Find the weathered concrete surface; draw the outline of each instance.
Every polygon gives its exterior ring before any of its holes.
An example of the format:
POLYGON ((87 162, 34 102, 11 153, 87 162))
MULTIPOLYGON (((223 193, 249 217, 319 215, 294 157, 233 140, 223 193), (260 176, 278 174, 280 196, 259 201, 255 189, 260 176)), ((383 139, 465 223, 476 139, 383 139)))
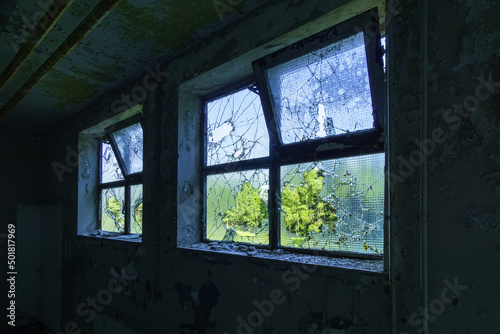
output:
MULTIPOLYGON (((390 217, 390 270, 388 275, 330 268, 315 272, 311 266, 298 267, 282 262, 235 255, 195 252, 176 249, 178 233, 184 233, 177 223, 177 193, 183 185, 177 185, 177 152, 182 138, 178 137, 179 86, 203 83, 200 93, 249 75, 250 66, 232 59, 252 59, 254 49, 271 50, 296 39, 302 25, 313 31, 324 23, 321 18, 348 1, 274 1, 266 7, 177 57, 162 70, 169 73, 160 88, 150 91, 145 105, 144 204, 144 232, 142 244, 76 237, 77 225, 78 172, 66 173, 61 183, 49 166, 52 161, 65 161, 65 146, 78 147, 77 133, 113 115, 108 105, 122 92, 109 96, 96 108, 87 111, 51 134, 45 160, 46 202, 64 206, 63 326, 72 321, 85 333, 91 333, 105 321, 116 322, 136 333, 235 333, 249 323, 260 324, 254 333, 416 333, 425 327, 424 310, 428 308, 429 333, 494 333, 500 329, 497 297, 500 292, 497 283, 499 258, 498 227, 500 217, 498 176, 500 171, 498 87, 492 84, 477 88, 481 81, 500 81, 498 56, 499 28, 495 15, 499 10, 497 2, 437 0, 425 8, 425 1, 405 0, 393 4, 398 10, 386 18, 389 53, 388 99, 390 140, 389 154, 391 177, 390 217), (98 312, 108 320, 93 321, 91 314, 79 312, 79 305, 87 303, 87 298, 96 298, 98 312), (216 81, 213 69, 226 69, 216 81), (471 103, 462 113, 454 105, 471 103), (116 291, 109 302, 103 290, 116 291), (427 156, 427 163, 419 160, 420 150, 427 156), (257 313, 260 306, 263 314, 261 325, 257 313), (273 301, 273 311, 265 301, 273 301)), ((121 90, 130 93, 133 84, 121 90)))

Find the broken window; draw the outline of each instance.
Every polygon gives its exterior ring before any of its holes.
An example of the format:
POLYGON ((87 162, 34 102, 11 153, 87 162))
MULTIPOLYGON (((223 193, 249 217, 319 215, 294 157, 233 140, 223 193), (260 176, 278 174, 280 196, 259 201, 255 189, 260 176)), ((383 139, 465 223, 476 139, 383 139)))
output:
POLYGON ((123 234, 142 234, 143 198, 142 176, 143 162, 143 132, 140 115, 106 128, 106 137, 100 144, 100 182, 99 186, 100 196, 100 206, 101 230, 108 232, 113 232, 123 234))
POLYGON ((205 193, 204 218, 204 238, 208 241, 240 242, 274 249, 281 248, 303 252, 340 252, 358 256, 380 256, 384 250, 385 173, 384 123, 384 70, 383 51, 377 22, 371 14, 365 13, 356 18, 326 30, 254 62, 255 84, 224 97, 210 100, 205 104, 203 177, 205 193), (367 27, 365 32, 356 27, 367 27))
POLYGON ((253 244, 269 244, 269 234, 267 194, 269 186, 269 172, 267 168, 269 152, 269 139, 261 104, 258 94, 250 87, 210 101, 206 103, 205 124, 206 140, 205 161, 204 168, 206 193, 205 202, 205 236, 206 240, 243 242, 253 244))

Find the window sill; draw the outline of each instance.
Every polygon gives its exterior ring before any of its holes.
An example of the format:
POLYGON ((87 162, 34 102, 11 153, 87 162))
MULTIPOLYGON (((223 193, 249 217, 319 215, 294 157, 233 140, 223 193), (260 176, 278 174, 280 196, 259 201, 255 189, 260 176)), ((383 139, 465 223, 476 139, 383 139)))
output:
POLYGON ((120 233, 110 232, 100 230, 96 230, 91 232, 80 234, 78 235, 80 236, 87 237, 99 239, 107 239, 123 241, 138 243, 142 243, 142 234, 135 234, 125 235, 120 233))
POLYGON ((223 243, 213 242, 209 243, 200 243, 189 246, 180 246, 179 249, 189 252, 200 254, 213 255, 217 254, 226 255, 233 255, 262 260, 272 260, 287 263, 301 264, 313 267, 322 267, 335 268, 344 270, 377 273, 384 274, 384 263, 382 259, 358 259, 342 257, 333 257, 317 255, 311 255, 298 253, 294 253, 280 249, 276 250, 262 249, 240 244, 223 243))

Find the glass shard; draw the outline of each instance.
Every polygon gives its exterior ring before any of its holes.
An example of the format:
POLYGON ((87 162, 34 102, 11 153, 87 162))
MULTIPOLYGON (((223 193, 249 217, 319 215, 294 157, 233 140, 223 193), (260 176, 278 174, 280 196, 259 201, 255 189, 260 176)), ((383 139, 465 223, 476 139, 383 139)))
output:
POLYGON ((124 187, 120 187, 118 188, 113 188, 103 189, 101 192, 101 228, 103 231, 124 233, 125 217, 125 210, 124 203, 125 205, 124 187))
POLYGON ((269 139, 261 104, 259 96, 247 88, 238 92, 215 100, 207 103, 206 148, 207 166, 268 156, 269 154, 269 139))
POLYGON ((141 124, 138 123, 112 133, 112 135, 115 141, 124 164, 127 174, 131 174, 141 172, 143 168, 143 130, 141 124))
POLYGON ((281 167, 281 246, 332 251, 347 251, 357 253, 371 253, 379 254, 383 253, 384 203, 384 177, 385 153, 375 154, 287 166, 281 167))
POLYGON ((116 181, 123 180, 123 175, 110 144, 103 142, 101 145, 101 150, 102 154, 101 159, 101 183, 104 183, 116 181))
POLYGON ((286 144, 310 140, 369 129, 374 126, 374 122, 370 86, 363 33, 359 33, 323 48, 271 68, 267 70, 267 75, 274 111, 283 143, 286 144))
POLYGON ((231 241, 255 244, 269 244, 269 227, 268 206, 269 170, 259 169, 257 170, 211 175, 207 176, 206 181, 207 190, 206 197, 206 239, 216 241, 231 241))
POLYGON ((131 188, 131 208, 130 213, 131 217, 130 222, 131 222, 130 229, 130 234, 142 234, 143 210, 143 185, 132 185, 131 188))

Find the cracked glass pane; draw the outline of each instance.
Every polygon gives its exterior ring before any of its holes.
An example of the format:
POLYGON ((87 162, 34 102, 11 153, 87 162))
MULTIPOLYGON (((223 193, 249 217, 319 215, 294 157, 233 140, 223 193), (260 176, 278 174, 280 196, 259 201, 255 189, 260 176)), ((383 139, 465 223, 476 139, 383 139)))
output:
POLYGON ((286 144, 316 139, 373 128, 374 124, 370 86, 363 33, 355 35, 269 69, 267 73, 273 107, 283 143, 286 144))
POLYGON ((124 187, 120 187, 116 188, 103 189, 101 192, 101 228, 103 231, 124 233, 125 217, 125 199, 124 193, 125 195, 124 187))
POLYGON ((281 246, 334 251, 346 251, 359 253, 383 254, 384 198, 384 176, 385 154, 382 153, 286 166, 281 167, 281 246))
POLYGON ((206 154, 207 166, 237 161, 269 156, 269 139, 265 121, 259 96, 247 88, 238 92, 215 100, 207 103, 206 154))
POLYGON ((269 227, 268 204, 269 172, 266 168, 255 170, 221 174, 207 176, 206 181, 207 188, 206 199, 206 239, 216 241, 230 241, 257 244, 269 244, 269 227))
POLYGON ((133 125, 112 133, 112 134, 124 163, 127 174, 131 174, 141 172, 143 169, 143 130, 141 124, 139 123, 133 125))
POLYGON ((101 159, 101 183, 104 183, 116 181, 123 180, 123 175, 110 144, 102 142, 101 146, 101 150, 102 154, 101 159))
POLYGON ((132 185, 131 188, 131 208, 130 212, 131 218, 130 233, 135 234, 142 234, 143 210, 143 185, 132 185))

